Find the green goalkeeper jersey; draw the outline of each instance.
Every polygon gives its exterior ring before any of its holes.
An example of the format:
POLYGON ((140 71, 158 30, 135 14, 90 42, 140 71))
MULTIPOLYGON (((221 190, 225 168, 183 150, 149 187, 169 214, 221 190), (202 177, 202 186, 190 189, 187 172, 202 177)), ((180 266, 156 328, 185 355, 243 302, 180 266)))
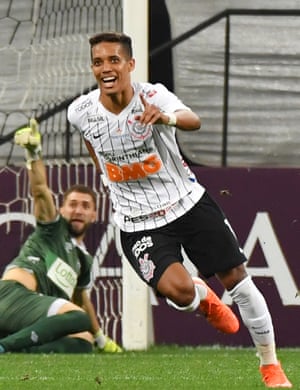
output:
POLYGON ((92 262, 92 257, 85 249, 77 246, 75 241, 69 233, 67 221, 61 216, 56 221, 49 223, 37 223, 36 229, 28 238, 22 247, 19 254, 6 268, 6 270, 16 267, 24 268, 35 275, 37 282, 37 291, 43 294, 67 299, 71 299, 75 288, 87 288, 90 282, 90 274, 92 262))

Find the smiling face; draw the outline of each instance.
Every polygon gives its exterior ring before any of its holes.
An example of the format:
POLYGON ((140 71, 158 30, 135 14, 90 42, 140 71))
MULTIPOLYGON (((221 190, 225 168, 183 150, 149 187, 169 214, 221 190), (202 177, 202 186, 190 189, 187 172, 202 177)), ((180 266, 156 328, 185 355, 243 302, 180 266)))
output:
POLYGON ((68 221, 69 225, 69 229, 71 236, 79 240, 82 240, 88 227, 96 220, 96 213, 95 204, 93 199, 91 195, 87 193, 83 193, 74 191, 69 193, 65 199, 63 205, 60 210, 61 215, 68 221))
POLYGON ((104 99, 115 96, 123 96, 130 95, 132 91, 131 82, 131 73, 134 69, 135 63, 134 59, 128 55, 120 42, 109 42, 103 41, 94 45, 91 50, 92 60, 92 70, 101 91, 101 101, 104 99))

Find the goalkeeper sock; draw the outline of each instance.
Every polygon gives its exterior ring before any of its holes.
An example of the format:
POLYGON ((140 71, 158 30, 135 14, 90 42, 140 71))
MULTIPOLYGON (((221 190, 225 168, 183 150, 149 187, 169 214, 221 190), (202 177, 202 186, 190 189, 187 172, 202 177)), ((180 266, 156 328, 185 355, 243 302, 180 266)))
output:
POLYGON ((91 323, 87 314, 82 311, 71 311, 66 313, 43 318, 23 329, 0 340, 0 346, 2 346, 6 352, 9 351, 19 351, 25 348, 37 345, 41 345, 52 341, 67 335, 84 331, 91 331, 91 323))
POLYGON ((83 339, 79 338, 68 337, 64 337, 57 340, 42 345, 29 347, 20 352, 27 353, 36 353, 34 354, 43 353, 47 354, 50 353, 91 353, 93 349, 93 345, 89 342, 83 339))

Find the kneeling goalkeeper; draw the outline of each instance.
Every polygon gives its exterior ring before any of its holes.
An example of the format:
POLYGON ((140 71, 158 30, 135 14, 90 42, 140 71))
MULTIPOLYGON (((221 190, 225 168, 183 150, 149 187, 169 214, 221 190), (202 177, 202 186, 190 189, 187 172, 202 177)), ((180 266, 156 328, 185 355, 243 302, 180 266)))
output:
POLYGON ((34 199, 34 212, 37 222, 35 230, 25 242, 16 258, 8 264, 0 281, 0 334, 6 336, 0 340, 0 353, 9 352, 48 353, 92 353, 94 345, 99 351, 110 352, 121 352, 122 350, 116 343, 101 331, 94 309, 87 292, 90 281, 92 258, 86 249, 83 241, 86 231, 96 218, 96 198, 94 193, 88 186, 76 185, 68 189, 64 195, 63 204, 58 213, 56 209, 51 190, 48 186, 45 167, 41 157, 41 140, 37 122, 32 118, 29 127, 17 131, 15 135, 15 143, 23 147, 26 154, 26 163, 32 195, 34 199))

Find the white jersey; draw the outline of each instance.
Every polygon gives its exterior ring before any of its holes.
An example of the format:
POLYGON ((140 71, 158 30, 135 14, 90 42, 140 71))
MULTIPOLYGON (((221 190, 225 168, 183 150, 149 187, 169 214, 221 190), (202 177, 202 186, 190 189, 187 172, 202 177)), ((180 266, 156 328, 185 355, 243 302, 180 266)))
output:
POLYGON ((165 112, 174 112, 178 110, 190 110, 178 98, 161 84, 139 83, 133 83, 134 96, 126 108, 117 115, 106 110, 99 100, 100 90, 98 89, 81 96, 72 103, 68 110, 68 119, 71 123, 93 147, 103 173, 107 179, 113 205, 115 211, 114 216, 116 222, 120 229, 128 232, 146 230, 166 225, 186 213, 200 199, 204 192, 204 188, 198 183, 194 175, 182 158, 175 137, 176 127, 163 125, 142 126, 134 117, 144 110, 139 94, 142 93, 148 102, 158 107, 165 112))

